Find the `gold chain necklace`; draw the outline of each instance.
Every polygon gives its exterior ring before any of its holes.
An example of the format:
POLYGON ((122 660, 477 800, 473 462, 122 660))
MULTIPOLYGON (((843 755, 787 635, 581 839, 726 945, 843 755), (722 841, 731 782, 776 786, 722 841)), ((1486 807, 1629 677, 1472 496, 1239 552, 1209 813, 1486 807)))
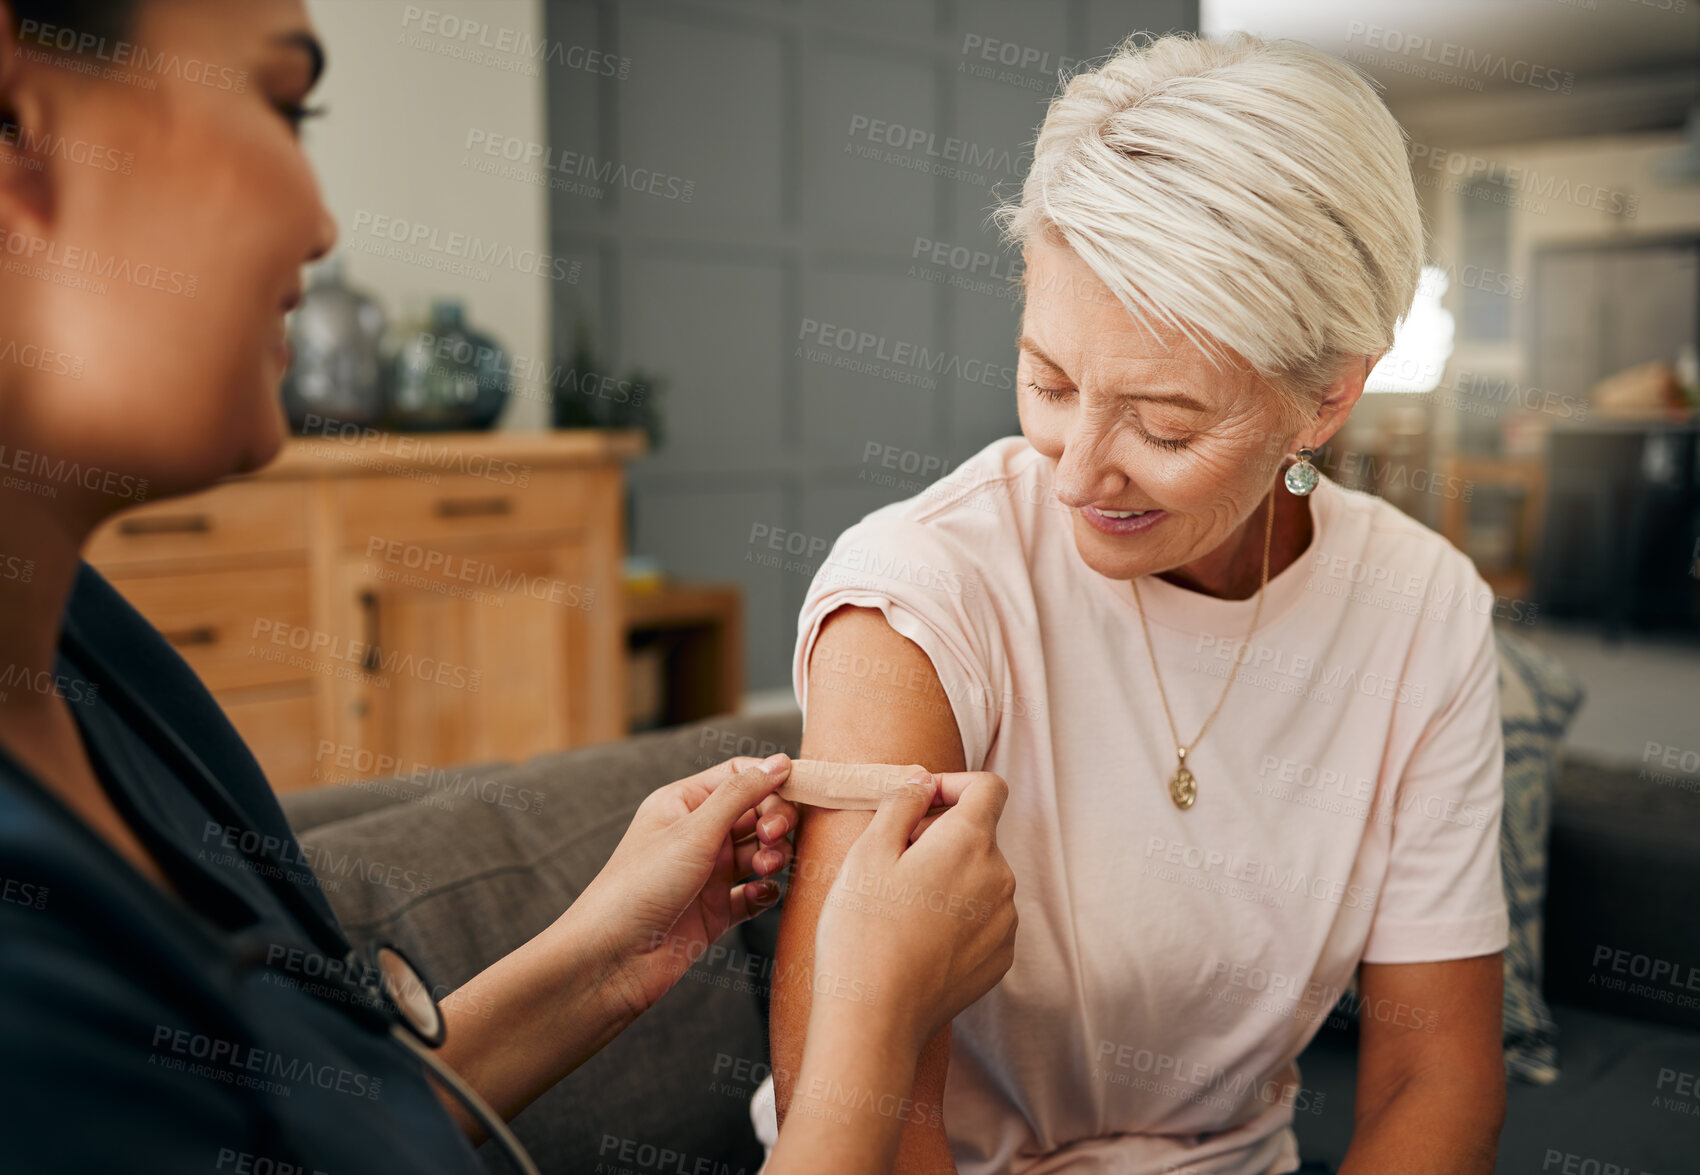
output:
POLYGON ((1262 563, 1262 577, 1247 638, 1236 653, 1235 662, 1218 702, 1189 746, 1181 745, 1164 690, 1140 596, 1138 578, 1131 581, 1154 677, 1171 736, 1175 743, 1178 763, 1176 772, 1169 783, 1169 794, 1175 805, 1184 810, 1194 805, 1197 795, 1196 779, 1186 764, 1187 753, 1196 747, 1221 709, 1231 689, 1257 626, 1268 578, 1275 503, 1275 495, 1271 490, 1262 563))

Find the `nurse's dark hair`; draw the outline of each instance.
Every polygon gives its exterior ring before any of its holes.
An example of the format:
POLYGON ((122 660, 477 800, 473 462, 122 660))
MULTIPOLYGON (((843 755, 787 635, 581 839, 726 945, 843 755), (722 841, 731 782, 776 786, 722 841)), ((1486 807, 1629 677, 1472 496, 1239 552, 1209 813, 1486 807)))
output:
POLYGON ((28 29, 30 34, 24 37, 27 47, 77 53, 76 46, 62 50, 58 44, 42 43, 49 25, 63 38, 66 31, 79 38, 103 38, 109 41, 123 39, 131 32, 137 10, 147 0, 8 0, 11 17, 11 30, 15 37, 28 29))

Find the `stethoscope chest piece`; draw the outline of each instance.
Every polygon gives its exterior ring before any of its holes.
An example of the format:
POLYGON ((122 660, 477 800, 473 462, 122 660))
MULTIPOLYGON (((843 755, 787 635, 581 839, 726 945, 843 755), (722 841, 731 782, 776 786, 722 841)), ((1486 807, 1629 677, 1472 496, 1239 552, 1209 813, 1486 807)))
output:
POLYGON ((377 981, 383 997, 394 1009, 397 1019, 425 1044, 432 1048, 440 1047, 445 1037, 446 1027, 440 1007, 420 972, 399 948, 385 942, 375 948, 373 958, 377 981))

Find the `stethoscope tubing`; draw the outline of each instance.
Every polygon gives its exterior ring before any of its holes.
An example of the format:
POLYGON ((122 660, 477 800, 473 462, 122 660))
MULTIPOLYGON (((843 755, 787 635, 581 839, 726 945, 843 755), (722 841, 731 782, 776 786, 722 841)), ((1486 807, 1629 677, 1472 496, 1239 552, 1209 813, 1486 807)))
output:
POLYGON ((469 1113, 504 1149, 523 1175, 541 1175, 526 1149, 499 1114, 464 1080, 414 1034, 398 1023, 391 1023, 391 1035, 418 1058, 424 1065, 467 1109, 469 1113))

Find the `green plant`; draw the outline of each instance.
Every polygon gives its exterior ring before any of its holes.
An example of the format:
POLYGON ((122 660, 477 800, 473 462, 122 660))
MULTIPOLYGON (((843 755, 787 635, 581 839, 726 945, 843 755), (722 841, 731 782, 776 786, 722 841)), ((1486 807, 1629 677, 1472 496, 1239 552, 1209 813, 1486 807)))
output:
POLYGON ((590 331, 582 317, 575 325, 571 350, 565 364, 551 381, 551 419, 555 428, 642 429, 652 452, 662 446, 663 436, 660 400, 664 387, 663 378, 636 367, 619 377, 596 356, 590 331))

